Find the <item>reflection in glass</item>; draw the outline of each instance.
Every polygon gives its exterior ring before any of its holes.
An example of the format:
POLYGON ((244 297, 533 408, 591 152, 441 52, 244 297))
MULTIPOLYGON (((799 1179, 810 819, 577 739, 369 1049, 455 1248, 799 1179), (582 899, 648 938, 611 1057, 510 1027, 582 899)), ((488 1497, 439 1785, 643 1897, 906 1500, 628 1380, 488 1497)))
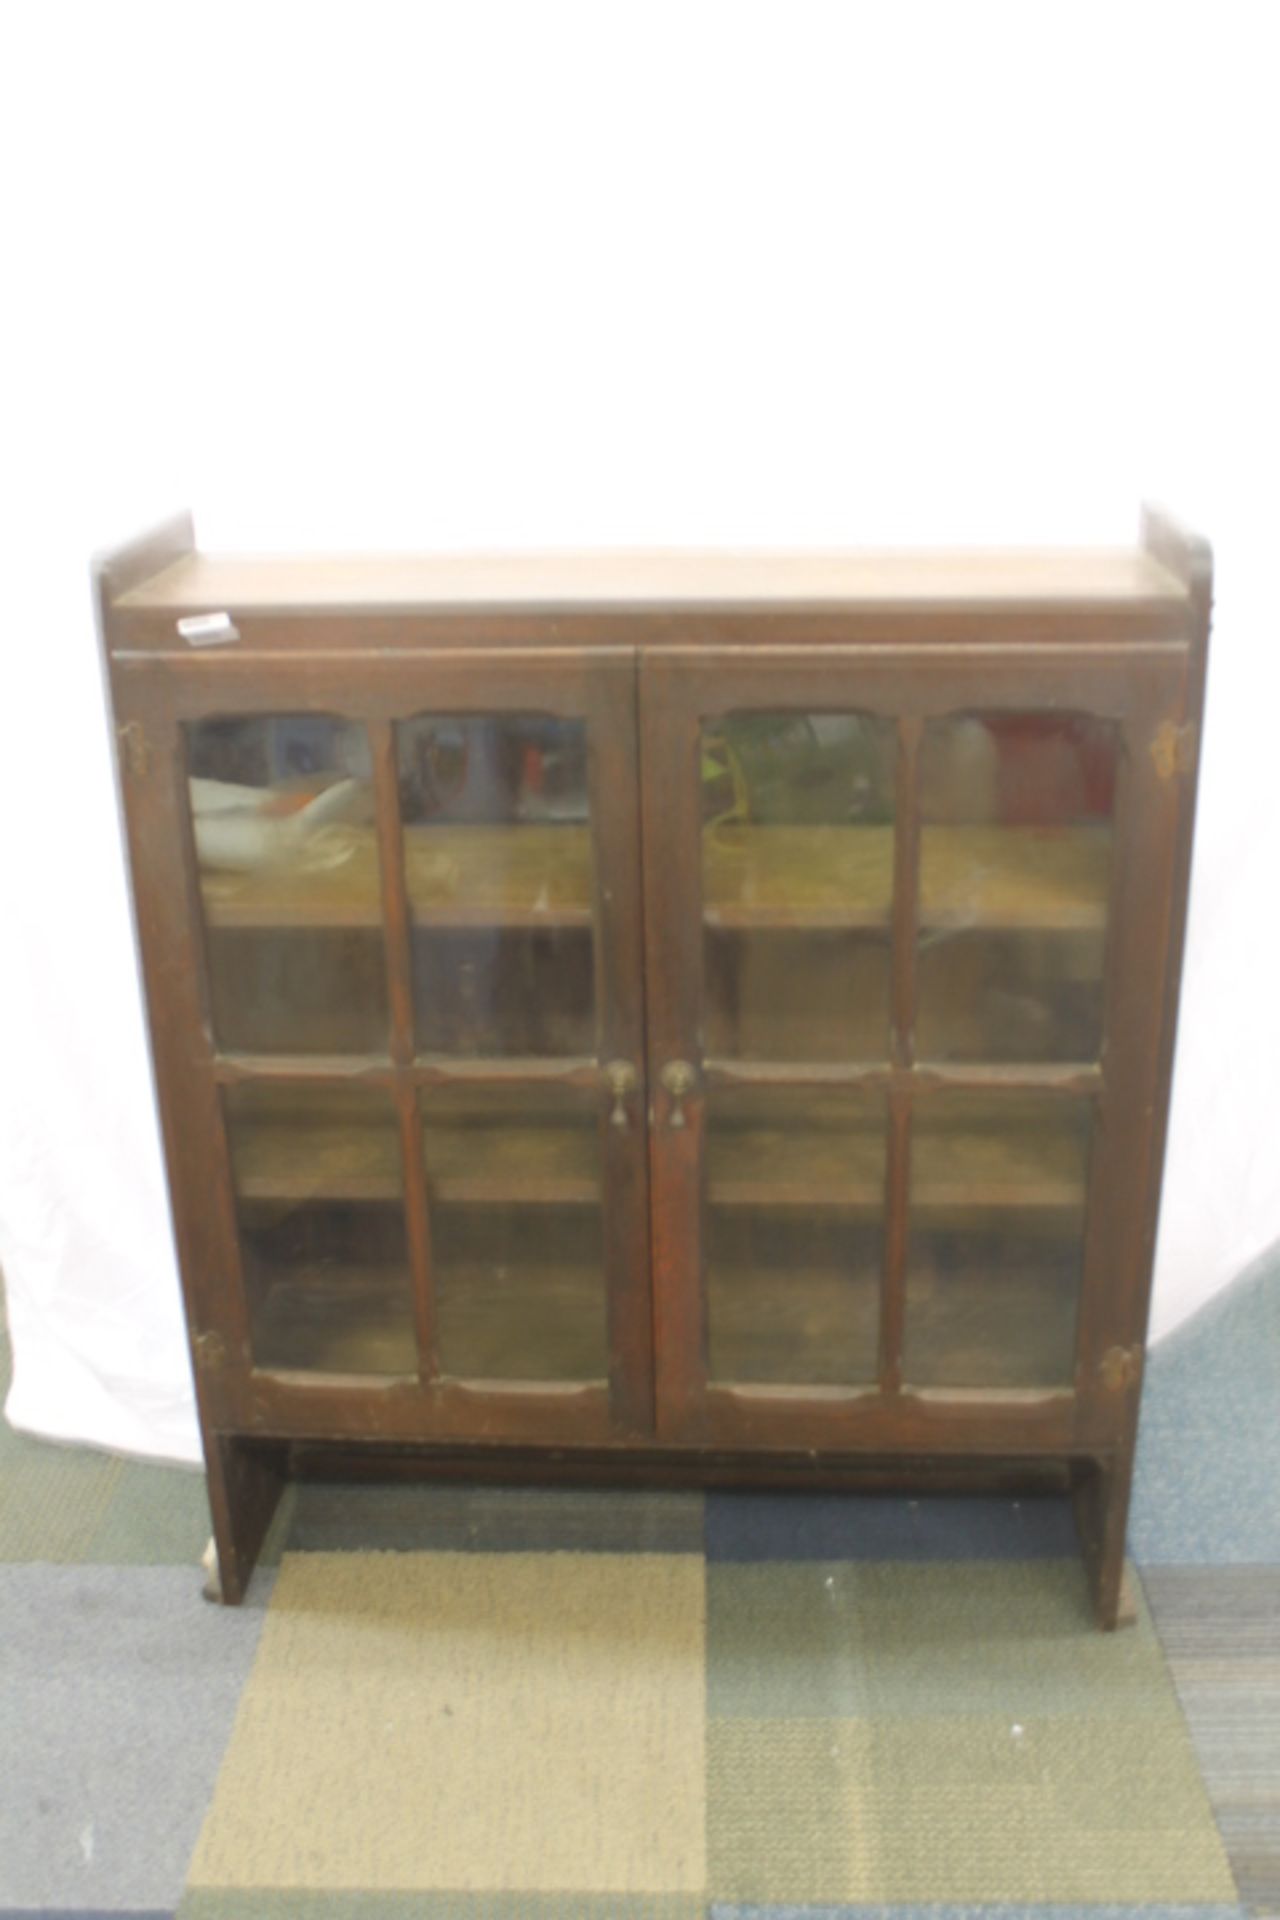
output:
POLYGON ((594 891, 585 722, 533 713, 492 716, 420 715, 396 729, 407 885, 413 922, 413 980, 420 1052, 486 1056, 590 1054, 595 1044, 593 935, 594 891))
POLYGON ((888 936, 892 896, 895 731, 891 723, 858 714, 734 713, 704 726, 701 737, 702 855, 706 982, 706 1050, 711 1056, 781 1060, 884 1058, 888 1048, 888 936))
POLYGON ((885 1107, 881 1097, 844 1090, 836 1092, 791 1088, 716 1089, 707 1097, 706 1210, 710 1378, 717 1382, 844 1386, 870 1383, 876 1376, 885 1167, 885 1107))
POLYGON ((432 1262, 441 1368, 454 1377, 515 1381, 603 1381, 608 1373, 599 1100, 594 1091, 552 1087, 428 1087, 420 1096, 432 1226, 432 1262))
POLYGON ((965 1388, 1070 1387, 1073 1377, 1077 1310, 1081 1283, 1087 1171, 1093 1108, 1087 1100, 1042 1093, 982 1094, 946 1091, 923 1096, 915 1102, 912 1134, 909 1242, 904 1373, 910 1385, 965 1388))
POLYGON ((916 1041, 917 1057, 939 1060, 1087 1060, 1097 1057, 1101 1043, 1103 970, 1117 753, 1114 725, 1084 714, 998 714, 956 716, 925 726, 920 767, 921 836, 916 1041))
POLYGON ((379 875, 367 739, 363 729, 331 716, 309 715, 229 716, 188 724, 187 757, 193 833, 204 914, 214 1039, 223 1050, 254 1052, 386 1052, 388 1037, 386 982, 380 919, 379 875))
POLYGON ((401 1200, 402 1168, 399 1132, 389 1094, 365 1087, 310 1087, 253 1082, 226 1088, 224 1098, 255 1364, 262 1367, 344 1373, 413 1375, 417 1368, 410 1271, 401 1200))

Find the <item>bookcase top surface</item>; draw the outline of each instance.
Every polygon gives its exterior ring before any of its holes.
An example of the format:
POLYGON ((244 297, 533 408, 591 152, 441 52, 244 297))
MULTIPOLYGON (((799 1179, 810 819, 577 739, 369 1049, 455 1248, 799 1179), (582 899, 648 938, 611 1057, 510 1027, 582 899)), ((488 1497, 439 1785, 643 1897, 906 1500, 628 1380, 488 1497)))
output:
POLYGON ((1142 549, 954 551, 696 551, 532 552, 272 557, 187 553, 113 597, 119 608, 182 615, 225 609, 262 612, 562 608, 703 608, 760 604, 869 607, 1026 606, 1107 608, 1166 607, 1187 599, 1186 583, 1142 549))

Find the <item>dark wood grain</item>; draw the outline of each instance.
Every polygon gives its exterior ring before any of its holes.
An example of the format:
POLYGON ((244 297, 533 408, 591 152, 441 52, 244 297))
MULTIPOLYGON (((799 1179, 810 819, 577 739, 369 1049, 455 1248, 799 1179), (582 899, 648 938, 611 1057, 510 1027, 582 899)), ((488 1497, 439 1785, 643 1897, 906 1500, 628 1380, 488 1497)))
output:
POLYGON ((388 720, 378 720, 369 725, 368 736, 373 772, 377 865, 381 878, 380 917, 384 939, 391 1027, 388 1043, 395 1068, 394 1094, 401 1158, 394 1192, 402 1190, 413 1299, 417 1369, 424 1382, 435 1378, 439 1365, 436 1334, 437 1312, 432 1257, 430 1216, 422 1135, 422 1123, 416 1088, 406 1074, 416 1052, 409 903, 406 877, 395 732, 388 720))

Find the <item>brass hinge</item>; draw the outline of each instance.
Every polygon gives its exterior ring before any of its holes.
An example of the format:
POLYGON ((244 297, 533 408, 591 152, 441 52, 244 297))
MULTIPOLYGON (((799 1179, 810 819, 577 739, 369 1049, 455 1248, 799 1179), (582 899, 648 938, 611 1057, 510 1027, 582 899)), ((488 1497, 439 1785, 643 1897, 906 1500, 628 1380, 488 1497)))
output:
POLYGON ((1158 777, 1166 781, 1177 775, 1185 775, 1191 772, 1195 761, 1196 731, 1193 723, 1179 724, 1167 719, 1159 725, 1152 739, 1150 752, 1158 777))
POLYGON ((1113 1346, 1103 1355, 1099 1367, 1100 1376, 1105 1387, 1112 1391, 1120 1391, 1135 1386, 1142 1372, 1143 1350, 1139 1344, 1128 1348, 1113 1346))
POLYGON ((146 775, 150 759, 150 749, 142 723, 134 719, 117 728, 122 758, 127 771, 134 776, 146 775))
POLYGON ((215 1372, 225 1368, 229 1358, 228 1344, 223 1334, 215 1330, 207 1330, 196 1335, 194 1342, 196 1363, 204 1371, 215 1372))

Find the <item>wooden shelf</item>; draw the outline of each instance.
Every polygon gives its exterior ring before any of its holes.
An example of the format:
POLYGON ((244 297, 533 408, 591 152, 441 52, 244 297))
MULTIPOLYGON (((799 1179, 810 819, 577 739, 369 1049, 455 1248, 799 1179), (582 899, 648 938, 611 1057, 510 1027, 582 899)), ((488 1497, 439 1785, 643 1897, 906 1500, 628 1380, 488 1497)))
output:
POLYGON ((924 826, 921 831, 919 924, 922 930, 975 928, 985 931, 1100 931, 1105 925, 1110 866, 1111 835, 1108 827, 958 827, 924 826))
MULTIPOLYGON (((880 1293, 878 1273, 853 1274, 837 1268, 766 1269, 736 1266, 730 1269, 712 1268, 709 1277, 709 1368, 712 1381, 719 1385, 874 1386, 876 1378, 880 1293)), ((1028 1272, 1022 1279, 968 1272, 934 1288, 914 1286, 907 1299, 905 1384, 931 1388, 1011 1390, 1031 1386, 1070 1385, 1077 1292, 1054 1275, 1028 1272)))
POLYGON ((586 825, 548 825, 531 823, 511 826, 476 826, 441 828, 407 828, 404 835, 407 890, 414 919, 422 926, 589 927, 594 919, 592 834, 586 825))
POLYGON ((431 1199, 443 1204, 598 1205, 601 1200, 601 1154, 598 1133, 593 1126, 425 1127, 425 1151, 431 1199))
MULTIPOLYGON (((599 1143, 594 1130, 581 1128, 428 1128, 424 1132, 430 1197, 438 1203, 463 1205, 500 1203, 540 1206, 598 1204, 601 1194, 599 1143)), ((237 1192, 247 1201, 398 1202, 402 1191, 400 1138, 393 1125, 293 1125, 285 1120, 240 1124, 232 1142, 237 1192)))
MULTIPOLYGON (((757 1128, 710 1134, 707 1151, 710 1204, 727 1207, 786 1208, 834 1208, 857 1214, 878 1215, 884 1207, 885 1136, 877 1131, 801 1131, 757 1128)), ((1008 1211, 1045 1215, 1074 1214, 1083 1206, 1084 1192, 1079 1144, 1074 1137, 1033 1131, 996 1135, 983 1131, 944 1133, 919 1131, 914 1145, 911 1202, 914 1215, 958 1217, 1008 1211)))
POLYGON ((1085 1193, 1083 1156, 1079 1134, 1065 1128, 1057 1134, 1034 1128, 996 1133, 983 1130, 927 1131, 917 1125, 912 1151, 912 1210, 918 1214, 963 1217, 984 1211, 1013 1211, 1048 1215, 1077 1213, 1083 1209, 1085 1193))
POLYGON ((852 1274, 835 1266, 784 1270, 738 1265, 726 1269, 713 1264, 708 1273, 708 1371, 712 1383, 814 1386, 873 1386, 876 1381, 880 1303, 879 1273, 852 1274))
MULTIPOLYGON (((711 1131, 707 1146, 707 1192, 711 1205, 728 1208, 829 1208, 875 1217, 884 1204, 884 1137, 881 1131, 751 1128, 711 1131)), ((912 1212, 961 1219, 984 1212, 1073 1215, 1084 1203, 1080 1147, 1071 1134, 920 1131, 913 1154, 912 1212)), ((596 1129, 586 1126, 426 1127, 425 1146, 430 1198, 437 1205, 598 1205, 601 1198, 601 1149, 596 1129)), ((391 1124, 293 1125, 285 1119, 239 1123, 232 1141, 237 1192, 246 1201, 398 1202, 402 1188, 399 1134, 391 1124)))
MULTIPOLYGON (((869 1386, 875 1381, 880 1295, 879 1276, 827 1269, 712 1269, 709 1278, 710 1377, 718 1384, 869 1386)), ((603 1278, 589 1267, 550 1268, 531 1265, 516 1272, 449 1265, 437 1274, 439 1340, 443 1371, 455 1378, 581 1382, 607 1374, 603 1278)), ((934 1388, 1013 1388, 1067 1383, 1074 1336, 1076 1291, 1053 1277, 1029 1273, 1023 1280, 972 1273, 910 1293, 907 1318, 907 1382, 934 1388)), ((322 1372, 413 1376, 418 1368, 408 1275, 392 1270, 354 1267, 271 1281, 259 1297, 253 1336, 255 1362, 260 1366, 322 1372)))
MULTIPOLYGON (((890 826, 714 828, 705 838, 704 915, 707 926, 725 930, 888 929, 892 906, 893 830, 890 826)), ((921 929, 1098 931, 1105 922, 1110 834, 1099 828, 926 827, 921 834, 921 929)), ((588 827, 529 826, 405 829, 406 879, 414 921, 423 928, 588 928, 592 923, 592 849, 588 827)), ((202 879, 206 916, 213 928, 297 929, 311 927, 376 929, 382 923, 377 851, 372 828, 336 828, 331 849, 349 849, 339 865, 274 868, 242 873, 206 870, 202 879)))
MULTIPOLYGON (((447 1265, 436 1270, 438 1343, 443 1372, 453 1377, 519 1382, 564 1381, 577 1384, 608 1378, 604 1275, 585 1268, 553 1268, 531 1264, 516 1271, 447 1265)), ((314 1274, 271 1278, 258 1292, 252 1337, 255 1364, 280 1370, 414 1376, 418 1362, 408 1275, 394 1269, 351 1266, 314 1274)))
MULTIPOLYGON (((419 925, 432 928, 503 927, 517 928, 590 927, 594 918, 591 837, 586 826, 527 825, 404 829, 405 876, 412 915, 419 925)), ((332 828, 314 851, 315 861, 332 856, 336 864, 283 866, 247 872, 206 869, 201 876, 206 918, 212 927, 250 929, 381 928, 382 914, 377 844, 372 827, 332 828)))
POLYGON ((454 1377, 527 1382, 560 1380, 577 1384, 608 1379, 606 1287, 602 1266, 542 1264, 533 1261, 501 1266, 447 1262, 436 1269, 439 1351, 443 1370, 454 1377))
POLYGON ((272 1278, 255 1293, 251 1341, 255 1365, 276 1369, 358 1374, 417 1376, 418 1360, 410 1283, 407 1271, 356 1265, 325 1269, 323 1277, 313 1274, 272 1278))
MULTIPOLYGON (((710 928, 729 930, 888 929, 892 907, 894 828, 887 826, 726 827, 704 834, 704 920, 710 928)), ((921 834, 919 924, 922 931, 972 927, 993 931, 1095 931, 1105 923, 1110 837, 1106 828, 925 827, 921 834)))
POLYGON ((708 1202, 717 1207, 795 1208, 830 1207, 874 1216, 884 1208, 885 1129, 858 1132, 762 1128, 718 1129, 713 1124, 707 1136, 706 1156, 708 1202))
POLYGON ((243 1201, 399 1202, 402 1191, 402 1165, 399 1133, 393 1122, 374 1124, 347 1121, 329 1125, 292 1123, 286 1118, 256 1121, 241 1117, 231 1132, 231 1150, 236 1190, 243 1201))
POLYGON ((893 830, 891 826, 845 827, 817 826, 731 826, 708 828, 703 835, 703 907, 705 924, 717 928, 888 928, 891 910, 893 875, 893 830))
POLYGON ((934 1279, 909 1275, 905 1321, 904 1378, 907 1384, 935 1390, 1038 1387, 1071 1387, 1080 1279, 1068 1260, 1065 1268, 1048 1263, 1028 1268, 1023 1274, 969 1268, 934 1279))

